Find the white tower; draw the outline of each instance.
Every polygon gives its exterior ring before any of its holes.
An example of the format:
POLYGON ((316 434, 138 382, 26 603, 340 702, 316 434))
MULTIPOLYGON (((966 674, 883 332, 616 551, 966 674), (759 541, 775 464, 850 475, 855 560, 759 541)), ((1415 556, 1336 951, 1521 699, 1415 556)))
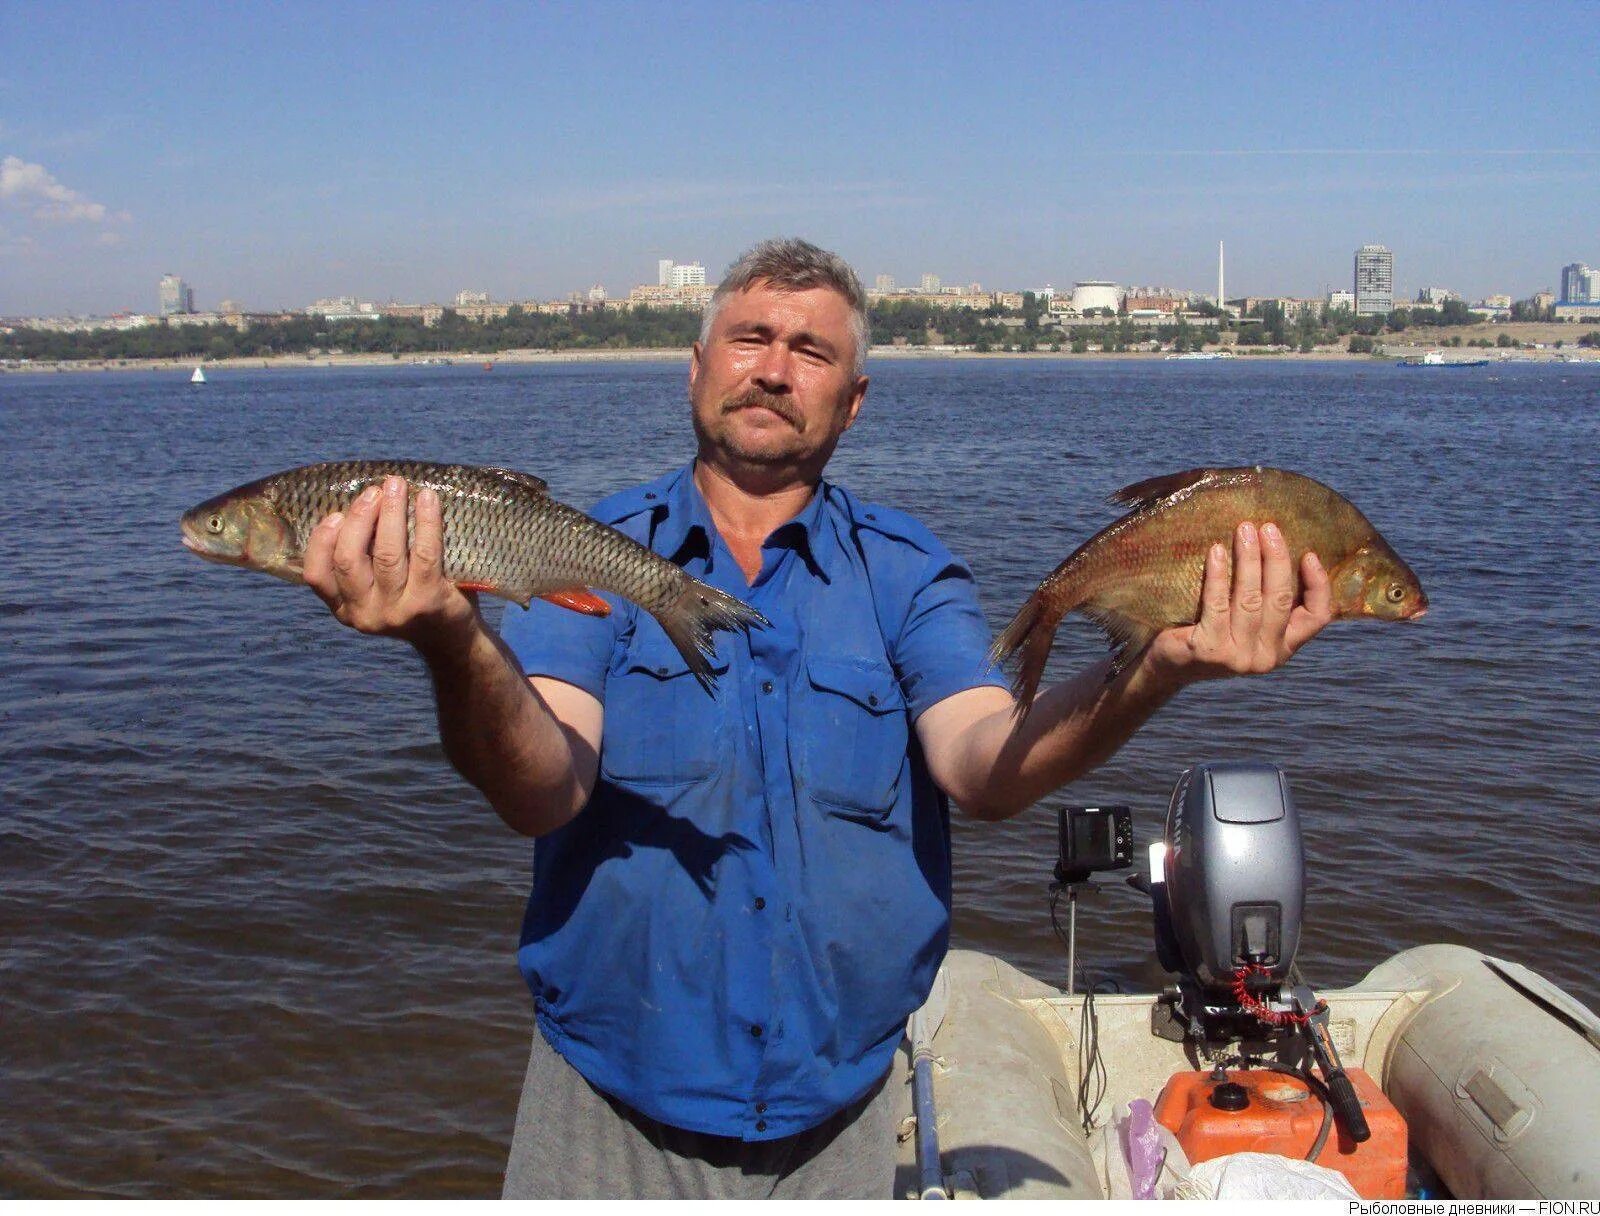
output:
POLYGON ((1219 308, 1225 307, 1224 277, 1224 243, 1219 240, 1218 282, 1217 303, 1219 308))

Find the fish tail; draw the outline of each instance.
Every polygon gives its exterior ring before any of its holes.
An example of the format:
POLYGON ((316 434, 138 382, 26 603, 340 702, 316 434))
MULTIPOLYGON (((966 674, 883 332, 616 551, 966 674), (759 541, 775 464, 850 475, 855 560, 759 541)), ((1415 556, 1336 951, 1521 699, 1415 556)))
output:
POLYGON ((764 616, 738 599, 704 583, 686 576, 677 599, 665 610, 655 614, 664 631, 682 656, 697 680, 708 693, 715 692, 715 676, 710 662, 716 653, 712 634, 716 631, 767 627, 769 623, 764 616))
POLYGON ((1057 627, 1071 605, 1058 605, 1056 597, 1047 595, 1042 587, 1033 593, 998 637, 990 651, 990 661, 999 668, 1014 663, 1016 668, 1011 688, 1017 700, 1016 716, 1026 716, 1037 693, 1057 627))

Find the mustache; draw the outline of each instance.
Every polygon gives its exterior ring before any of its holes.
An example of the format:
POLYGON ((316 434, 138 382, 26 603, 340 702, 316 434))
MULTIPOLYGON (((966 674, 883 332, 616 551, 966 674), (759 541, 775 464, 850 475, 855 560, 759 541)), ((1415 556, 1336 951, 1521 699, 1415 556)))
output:
POLYGON ((722 406, 721 413, 727 415, 742 409, 759 406, 768 409, 777 414, 799 430, 804 430, 803 419, 787 398, 756 388, 751 388, 725 402, 722 406))

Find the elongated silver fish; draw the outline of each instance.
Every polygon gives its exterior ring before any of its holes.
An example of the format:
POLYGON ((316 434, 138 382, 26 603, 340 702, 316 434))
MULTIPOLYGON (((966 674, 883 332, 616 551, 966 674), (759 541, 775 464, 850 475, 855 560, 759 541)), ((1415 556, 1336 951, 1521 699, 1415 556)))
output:
POLYGON ((181 518, 184 546, 207 560, 261 571, 291 582, 303 582, 303 555, 311 532, 326 515, 343 510, 366 488, 394 474, 409 484, 413 528, 415 496, 424 486, 438 492, 443 516, 445 576, 464 588, 486 592, 526 606, 536 597, 582 612, 603 617, 611 608, 589 589, 607 590, 630 600, 655 616, 703 687, 712 690, 713 631, 766 626, 766 619, 740 600, 691 577, 680 568, 621 533, 552 498, 543 479, 508 469, 400 460, 328 462, 286 470, 239 487, 197 505, 181 518))

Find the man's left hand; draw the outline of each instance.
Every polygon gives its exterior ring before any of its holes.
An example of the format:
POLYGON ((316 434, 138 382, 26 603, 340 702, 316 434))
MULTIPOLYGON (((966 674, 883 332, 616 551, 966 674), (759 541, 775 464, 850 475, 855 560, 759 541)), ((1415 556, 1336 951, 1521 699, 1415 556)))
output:
POLYGON ((1259 528, 1246 521, 1234 533, 1231 589, 1227 552, 1221 543, 1214 545, 1206 558, 1200 619, 1196 624, 1168 629, 1156 636, 1143 661, 1158 678, 1179 685, 1231 675, 1269 672, 1281 666, 1332 619, 1330 578, 1314 553, 1306 552, 1300 564, 1302 594, 1297 600, 1292 560, 1280 531, 1270 522, 1259 528))

